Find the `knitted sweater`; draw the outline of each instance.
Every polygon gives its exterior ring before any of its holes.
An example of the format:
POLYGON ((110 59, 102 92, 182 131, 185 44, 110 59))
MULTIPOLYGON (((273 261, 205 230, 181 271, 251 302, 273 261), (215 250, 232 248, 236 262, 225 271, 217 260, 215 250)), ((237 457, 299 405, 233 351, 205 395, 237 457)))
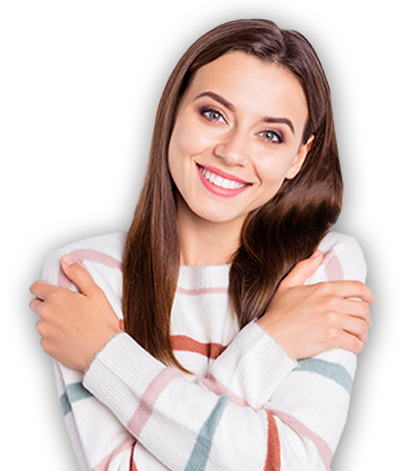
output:
MULTIPOLYGON (((211 471, 231 470, 306 471, 328 470, 346 420, 356 363, 355 355, 347 351, 335 349, 302 361, 292 360, 269 335, 254 322, 239 330, 228 293, 229 265, 199 267, 181 267, 172 313, 171 336, 176 357, 193 375, 186 375, 175 368, 165 366, 142 348, 125 332, 115 336, 95 358, 85 375, 55 362, 56 380, 63 413, 80 468, 84 471, 156 471, 160 470, 211 471)), ((118 317, 123 318, 121 307, 122 282, 121 263, 126 235, 121 233, 89 239, 69 245, 51 254, 46 260, 43 277, 46 281, 76 290, 62 272, 60 262, 62 255, 69 253, 86 268, 106 294, 118 317)), ((306 283, 344 279, 365 280, 366 268, 362 252, 353 238, 330 232, 319 246, 324 255, 324 262, 306 283)))

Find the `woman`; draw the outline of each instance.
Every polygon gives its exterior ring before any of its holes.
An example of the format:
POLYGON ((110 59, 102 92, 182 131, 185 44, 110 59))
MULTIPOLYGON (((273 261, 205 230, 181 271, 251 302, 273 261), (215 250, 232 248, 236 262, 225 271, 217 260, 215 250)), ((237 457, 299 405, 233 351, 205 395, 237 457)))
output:
POLYGON ((242 20, 221 25, 198 40, 183 56, 167 83, 157 113, 146 179, 128 235, 116 234, 73 244, 52 254, 45 263, 44 282, 33 283, 31 309, 42 317, 37 326, 43 349, 56 360, 56 375, 66 422, 82 469, 105 470, 181 470, 327 470, 345 422, 355 367, 355 354, 362 350, 370 323, 368 304, 374 301, 372 293, 363 283, 366 264, 355 240, 328 231, 340 213, 342 186, 328 84, 313 48, 298 32, 283 31, 266 20, 242 20))

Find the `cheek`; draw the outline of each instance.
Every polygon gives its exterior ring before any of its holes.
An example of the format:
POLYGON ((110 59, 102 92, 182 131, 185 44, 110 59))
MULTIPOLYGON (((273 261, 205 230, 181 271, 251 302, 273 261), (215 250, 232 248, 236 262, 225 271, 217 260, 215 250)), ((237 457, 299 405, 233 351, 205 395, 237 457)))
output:
POLYGON ((192 153, 190 147, 190 139, 186 139, 186 131, 181 127, 179 126, 174 129, 170 142, 168 150, 168 165, 171 176, 180 193, 184 192, 186 187, 189 173, 192 153))
POLYGON ((171 138, 170 149, 182 156, 182 158, 189 157, 193 157, 201 154, 214 146, 218 134, 217 130, 212 130, 203 124, 193 112, 184 110, 181 115, 177 118, 171 138))
POLYGON ((185 132, 179 124, 180 123, 176 123, 170 141, 168 151, 168 159, 169 169, 172 176, 175 181, 175 176, 179 171, 182 166, 183 162, 183 156, 187 153, 185 148, 186 146, 186 140, 182 138, 185 136, 185 132))
POLYGON ((259 163, 256 167, 256 172, 261 184, 269 185, 273 187, 277 185, 279 186, 284 180, 290 168, 292 163, 292 159, 285 158, 285 156, 275 156, 270 159, 265 159, 259 163))
POLYGON ((255 169, 259 183, 259 188, 260 192, 258 201, 259 205, 265 204, 276 195, 284 182, 287 174, 291 166, 292 160, 283 155, 278 157, 276 156, 272 159, 264 159, 261 164, 257 165, 255 169))

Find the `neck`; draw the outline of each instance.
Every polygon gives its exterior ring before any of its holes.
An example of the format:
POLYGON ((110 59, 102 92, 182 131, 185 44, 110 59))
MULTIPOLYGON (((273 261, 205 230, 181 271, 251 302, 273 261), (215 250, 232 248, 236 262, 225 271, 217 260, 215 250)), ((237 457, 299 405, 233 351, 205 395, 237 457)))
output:
POLYGON ((231 262, 232 257, 240 245, 240 236, 242 220, 237 220, 226 222, 213 222, 202 219, 192 212, 183 201, 179 197, 178 204, 178 224, 180 240, 181 254, 181 265, 198 266, 227 264, 231 262))

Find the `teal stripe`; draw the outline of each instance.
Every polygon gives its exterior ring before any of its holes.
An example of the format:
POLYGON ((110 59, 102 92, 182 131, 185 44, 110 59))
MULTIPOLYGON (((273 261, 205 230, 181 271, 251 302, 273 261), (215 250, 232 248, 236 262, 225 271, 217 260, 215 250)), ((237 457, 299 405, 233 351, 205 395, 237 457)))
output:
POLYGON ((296 371, 306 371, 319 374, 330 379, 334 381, 341 386, 350 394, 352 389, 353 382, 352 378, 347 370, 341 365, 334 363, 318 359, 314 359, 310 359, 300 360, 298 363, 301 365, 293 370, 296 371))
POLYGON ((87 389, 85 389, 82 383, 73 383, 68 385, 67 385, 65 393, 60 397, 60 401, 63 415, 67 415, 71 410, 71 403, 79 401, 93 396, 87 389))
POLYGON ((185 471, 202 471, 205 469, 208 459, 214 434, 224 411, 230 401, 230 397, 226 395, 221 395, 216 405, 207 419, 204 423, 200 431, 188 462, 185 468, 185 471))

